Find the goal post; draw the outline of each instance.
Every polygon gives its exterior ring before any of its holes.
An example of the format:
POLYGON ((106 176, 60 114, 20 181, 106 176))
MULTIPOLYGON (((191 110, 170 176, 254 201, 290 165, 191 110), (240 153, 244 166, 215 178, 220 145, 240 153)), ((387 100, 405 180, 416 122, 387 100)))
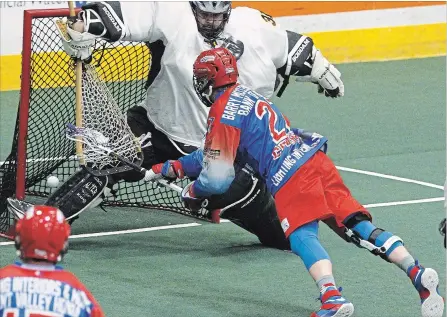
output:
MULTIPOLYGON (((0 165, 0 234, 6 234, 15 220, 6 207, 6 198, 14 196, 19 199, 26 199, 31 196, 46 198, 51 192, 51 188, 46 187, 45 182, 49 175, 56 175, 63 183, 80 168, 75 153, 75 144, 64 136, 66 123, 75 123, 75 77, 73 61, 63 50, 62 44, 52 19, 70 16, 68 9, 24 10, 21 84, 18 114, 10 153, 0 165)), ((151 58, 147 43, 135 42, 125 42, 111 43, 98 39, 94 50, 92 63, 100 79, 104 82, 123 113, 143 100, 146 94, 145 86, 150 72, 151 58)), ((184 214, 191 215, 183 205, 177 193, 162 186, 158 188, 155 183, 140 182, 134 183, 118 183, 117 196, 106 199, 104 204, 110 206, 133 206, 174 211, 184 214)))

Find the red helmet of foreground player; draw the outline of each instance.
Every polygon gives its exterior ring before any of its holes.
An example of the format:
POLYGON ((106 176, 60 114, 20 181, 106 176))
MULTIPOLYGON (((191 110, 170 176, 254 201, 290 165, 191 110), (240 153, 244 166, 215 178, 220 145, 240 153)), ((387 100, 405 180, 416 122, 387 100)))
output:
POLYGON ((212 102, 210 98, 214 90, 217 88, 237 83, 238 72, 236 62, 236 58, 225 48, 216 48, 202 52, 197 58, 194 64, 193 69, 194 78, 193 78, 195 90, 199 97, 206 106, 211 106, 212 102))
POLYGON ((61 260, 63 254, 67 251, 68 243, 68 238, 70 234, 70 227, 61 211, 57 208, 49 206, 41 206, 37 205, 27 210, 23 218, 19 219, 16 225, 16 235, 15 240, 17 249, 20 257, 24 260, 43 260, 55 263, 61 260))

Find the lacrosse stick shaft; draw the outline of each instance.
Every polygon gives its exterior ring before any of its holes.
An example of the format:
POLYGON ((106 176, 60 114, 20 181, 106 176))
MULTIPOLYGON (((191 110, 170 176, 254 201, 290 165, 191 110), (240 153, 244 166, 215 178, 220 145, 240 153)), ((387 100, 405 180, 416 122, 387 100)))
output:
POLYGON ((75 10, 75 6, 73 1, 68 1, 69 13, 70 17, 74 17, 76 15, 75 10))
MULTIPOLYGON (((114 157, 121 162, 131 167, 135 170, 145 175, 146 175, 150 172, 146 169, 135 164, 121 157, 115 153, 111 151, 110 155, 114 157)), ((179 186, 171 183, 164 179, 158 179, 157 182, 162 185, 171 189, 179 193, 181 193, 183 189, 179 186)), ((211 212, 211 222, 219 224, 220 222, 220 214, 221 210, 214 210, 212 211, 211 212)))
MULTIPOLYGON (((76 126, 80 128, 82 127, 82 63, 79 59, 75 61, 75 92, 76 108, 75 112, 76 116, 76 126)), ((85 165, 85 163, 82 144, 80 140, 81 137, 77 137, 76 146, 76 153, 81 165, 85 165)), ((74 18, 76 16, 74 2, 72 1, 68 1, 69 13, 70 17, 74 18)))
MULTIPOLYGON (((76 95, 76 126, 78 127, 82 127, 82 63, 79 59, 77 62, 76 60, 76 95)), ((76 152, 79 159, 81 165, 85 165, 85 161, 84 161, 82 144, 79 139, 76 143, 76 152)))
MULTIPOLYGON (((112 152, 110 155, 112 156, 124 164, 125 164, 142 174, 146 175, 151 172, 146 169, 140 166, 121 157, 115 153, 112 152)), ((164 179, 158 179, 157 182, 166 187, 170 188, 175 191, 179 193, 181 193, 183 189, 179 186, 171 183, 164 179)))
POLYGON ((171 183, 164 179, 160 179, 156 181, 166 187, 168 187, 175 191, 179 193, 181 193, 183 189, 179 186, 171 183))

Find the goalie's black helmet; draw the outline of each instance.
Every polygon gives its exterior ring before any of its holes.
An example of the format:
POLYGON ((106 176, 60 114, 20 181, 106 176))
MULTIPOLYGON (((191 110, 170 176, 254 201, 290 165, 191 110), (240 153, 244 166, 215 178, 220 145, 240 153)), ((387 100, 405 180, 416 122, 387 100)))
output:
POLYGON ((207 39, 212 40, 216 39, 222 32, 225 26, 229 19, 231 11, 231 1, 191 1, 190 4, 194 15, 196 20, 197 26, 199 33, 207 39))

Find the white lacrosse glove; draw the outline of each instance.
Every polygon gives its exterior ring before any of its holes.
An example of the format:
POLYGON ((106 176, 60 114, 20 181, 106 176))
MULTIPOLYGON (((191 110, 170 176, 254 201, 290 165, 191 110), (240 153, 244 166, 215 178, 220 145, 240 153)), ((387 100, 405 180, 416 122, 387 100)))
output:
POLYGON ((311 82, 319 84, 319 94, 324 92, 325 96, 335 98, 344 96, 344 85, 341 79, 341 74, 322 54, 319 50, 313 47, 312 56, 313 63, 312 67, 311 74, 307 76, 300 76, 296 77, 296 82, 311 82))
POLYGON ((85 32, 81 33, 72 29, 70 26, 70 23, 67 23, 67 18, 61 19, 55 19, 55 23, 56 27, 59 32, 62 42, 64 49, 67 53, 71 57, 83 60, 89 59, 92 54, 95 43, 95 41, 98 37, 98 36, 85 32))
POLYGON ((144 181, 149 182, 156 181, 163 178, 162 174, 156 173, 151 169, 148 170, 146 170, 145 175, 143 179, 144 181))

